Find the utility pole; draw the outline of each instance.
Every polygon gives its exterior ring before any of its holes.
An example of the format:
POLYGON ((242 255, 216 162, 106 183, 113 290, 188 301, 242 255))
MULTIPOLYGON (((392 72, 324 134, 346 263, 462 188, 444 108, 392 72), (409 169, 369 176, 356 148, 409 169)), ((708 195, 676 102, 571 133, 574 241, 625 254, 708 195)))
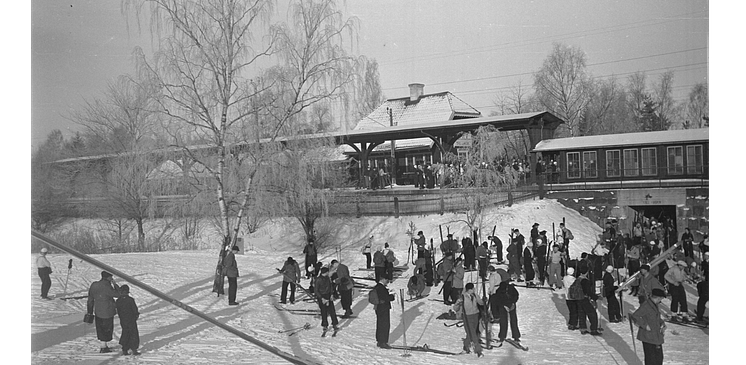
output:
MULTIPOLYGON (((390 152, 392 164, 391 165, 391 185, 396 184, 396 177, 397 173, 396 164, 397 163, 395 153, 395 140, 391 139, 391 150, 390 152)), ((387 107, 388 112, 390 121, 390 126, 392 127, 394 126, 392 108, 387 107)))

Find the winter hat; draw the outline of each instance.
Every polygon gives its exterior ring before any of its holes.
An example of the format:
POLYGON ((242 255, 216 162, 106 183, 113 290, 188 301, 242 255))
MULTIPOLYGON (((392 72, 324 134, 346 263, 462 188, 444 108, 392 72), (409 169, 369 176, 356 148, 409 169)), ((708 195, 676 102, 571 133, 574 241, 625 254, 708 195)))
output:
POLYGON ((543 243, 542 239, 537 239, 536 241, 538 245, 541 245, 543 243))
POLYGON ((389 247, 389 243, 387 241, 384 245, 385 248, 388 248, 389 247))
POLYGON ((531 226, 534 227, 539 226, 539 223, 535 223, 531 226))
POLYGON ((495 271, 500 275, 501 279, 501 282, 505 282, 510 280, 510 276, 507 272, 507 271, 501 268, 499 268, 495 271))
POLYGON ((656 244, 655 241, 652 240, 648 243, 651 245, 655 245, 656 244))
POLYGON ((688 266, 685 261, 681 260, 676 263, 677 265, 686 267, 688 266))
POLYGON ((613 267, 612 265, 608 265, 605 270, 607 272, 611 273, 613 271, 613 267))
POLYGON ((104 278, 108 278, 113 276, 112 274, 106 271, 102 271, 101 274, 102 279, 104 278))
POLYGON ((320 271, 321 274, 327 273, 329 272, 329 268, 327 267, 322 267, 320 271))
POLYGON ((666 296, 666 295, 665 291, 659 288, 654 288, 651 293, 652 296, 657 297, 665 298, 666 296))
POLYGON ((650 271, 650 266, 647 264, 643 264, 645 265, 641 265, 640 270, 644 270, 643 269, 647 271, 650 271))
POLYGON ((566 271, 567 271, 567 275, 574 275, 575 269, 571 267, 568 267, 566 271))
POLYGON ((48 249, 47 248, 43 248, 39 251, 42 253, 47 253, 48 251, 48 249))
POLYGON ((128 285, 124 284, 119 288, 120 292, 125 293, 129 293, 130 291, 130 287, 128 285))
POLYGON ((488 271, 493 272, 496 270, 494 266, 493 265, 489 265, 488 270, 488 271))
POLYGON ((474 284, 470 282, 466 284, 464 290, 465 288, 465 292, 466 291, 473 289, 474 289, 474 284))

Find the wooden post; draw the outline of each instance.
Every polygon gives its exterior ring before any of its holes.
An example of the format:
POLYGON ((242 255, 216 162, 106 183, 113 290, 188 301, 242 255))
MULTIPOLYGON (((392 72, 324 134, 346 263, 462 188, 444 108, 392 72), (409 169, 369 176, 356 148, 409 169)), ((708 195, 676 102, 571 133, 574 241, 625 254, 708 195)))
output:
POLYGON ((395 218, 398 218, 399 216, 399 201, 398 197, 394 197, 394 208, 395 218))

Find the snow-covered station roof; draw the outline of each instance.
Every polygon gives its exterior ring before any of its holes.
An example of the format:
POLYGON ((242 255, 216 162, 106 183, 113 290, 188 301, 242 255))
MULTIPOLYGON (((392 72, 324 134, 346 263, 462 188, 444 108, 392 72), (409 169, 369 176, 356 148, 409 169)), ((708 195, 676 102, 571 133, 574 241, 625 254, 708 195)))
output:
POLYGON ((698 129, 676 130, 628 133, 587 136, 541 140, 532 151, 537 152, 577 149, 585 149, 601 147, 620 147, 632 145, 655 145, 679 142, 709 142, 709 128, 702 128, 698 129))

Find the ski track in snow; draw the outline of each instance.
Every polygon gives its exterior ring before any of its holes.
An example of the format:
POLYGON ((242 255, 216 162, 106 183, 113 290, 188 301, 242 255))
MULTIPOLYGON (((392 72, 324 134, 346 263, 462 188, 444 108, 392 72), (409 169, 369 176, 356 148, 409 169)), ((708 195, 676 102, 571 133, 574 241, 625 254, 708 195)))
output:
MULTIPOLYGON (((528 353, 507 344, 500 348, 484 351, 485 357, 478 360, 474 354, 454 356, 415 351, 405 358, 403 350, 386 350, 375 347, 375 313, 367 301, 366 292, 355 289, 352 308, 357 318, 339 319, 340 332, 336 337, 322 337, 319 315, 300 315, 274 309, 282 278, 275 270, 290 255, 303 262, 302 254, 289 243, 275 244, 267 251, 260 250, 263 241, 283 234, 267 227, 263 237, 252 238, 254 249, 237 257, 240 274, 237 307, 227 306, 227 297, 211 293, 216 250, 94 255, 98 259, 179 300, 270 345, 304 359, 323 364, 451 364, 455 362, 483 364, 641 364, 642 344, 638 341, 634 352, 628 323, 608 324, 605 299, 598 301, 599 322, 604 336, 596 337, 566 330, 567 308, 559 292, 519 288, 520 298, 517 307, 522 343, 531 349, 528 353), (308 322, 312 327, 291 336, 277 331, 304 326, 308 322)), ((120 331, 119 320, 115 319, 114 340, 110 343, 120 354, 99 354, 94 326, 81 323, 87 299, 55 300, 46 301, 38 298, 40 286, 32 255, 30 264, 32 307, 31 312, 32 364, 283 364, 287 362, 148 293, 128 282, 141 314, 138 323, 141 339, 141 356, 121 356, 118 342, 120 331)), ((411 221, 439 246, 438 222, 446 235, 446 224, 459 239, 469 232, 463 223, 454 223, 456 215, 359 219, 345 233, 348 237, 342 245, 342 262, 347 264, 353 276, 372 276, 371 272, 355 270, 366 265, 359 247, 371 233, 377 236, 376 245, 388 241, 402 265, 407 258, 409 238, 405 233, 411 221)), ((497 225, 496 233, 506 245, 509 228, 519 228, 526 238, 534 221, 551 236, 551 222, 557 228, 563 217, 575 236, 573 257, 590 250, 602 229, 573 211, 551 200, 534 200, 486 213, 482 239, 497 225)), ((463 328, 443 326, 444 321, 434 318, 449 309, 441 302, 422 299, 405 303, 406 342, 409 346, 426 344, 435 349, 460 353, 465 332, 463 328)), ((665 364, 708 364, 710 331, 669 324, 664 346, 665 364)), ((74 259, 65 297, 86 295, 90 283, 100 279, 100 269, 74 259)), ((389 343, 401 345, 405 342, 399 288, 405 288, 412 264, 389 288, 398 296, 392 303, 389 343)), ((62 298, 69 254, 49 255, 54 268, 51 296, 62 298)), ((300 301, 305 294, 298 290, 296 303, 291 308, 317 309, 316 304, 300 301)), ((686 285, 690 312, 696 308, 696 288, 686 285)), ((425 288, 428 298, 443 298, 439 286, 425 288)), ((636 306, 636 299, 624 296, 624 314, 636 306)), ((336 256, 336 252, 331 248, 319 258, 326 263, 336 256)), ((670 299, 661 303, 663 313, 669 313, 670 299)), ((466 279, 478 277, 475 272, 467 272, 466 279)), ((493 324, 493 337, 497 336, 499 325, 493 324)), ((340 302, 336 301, 337 313, 342 313, 340 302)), ((122 278, 115 278, 120 286, 126 283, 122 278)), ((301 283, 306 288, 309 282, 304 279, 301 283)))

